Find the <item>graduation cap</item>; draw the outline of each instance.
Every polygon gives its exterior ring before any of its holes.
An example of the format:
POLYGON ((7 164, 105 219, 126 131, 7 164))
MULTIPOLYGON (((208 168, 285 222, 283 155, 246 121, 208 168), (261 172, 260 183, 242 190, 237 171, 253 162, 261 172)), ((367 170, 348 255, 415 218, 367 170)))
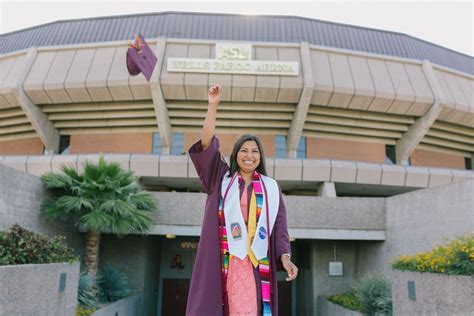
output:
POLYGON ((129 41, 129 47, 127 51, 126 59, 127 67, 129 74, 133 76, 138 75, 141 71, 149 82, 157 61, 157 59, 152 50, 148 45, 140 33, 135 37, 135 41, 133 44, 129 41))

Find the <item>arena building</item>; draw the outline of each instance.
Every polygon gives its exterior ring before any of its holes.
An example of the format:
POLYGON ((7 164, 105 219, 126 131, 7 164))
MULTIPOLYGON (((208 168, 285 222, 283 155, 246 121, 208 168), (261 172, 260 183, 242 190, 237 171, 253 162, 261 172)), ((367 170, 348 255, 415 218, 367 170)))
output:
MULTIPOLYGON (((157 13, 60 21, 0 35, 0 164, 37 176, 47 171, 57 171, 62 163, 80 167, 86 159, 96 161, 100 154, 135 172, 146 189, 155 193, 160 205, 155 225, 149 236, 133 236, 123 239, 107 236, 102 245, 101 261, 126 270, 135 290, 141 293, 147 315, 184 315, 188 287, 200 232, 205 197, 186 149, 199 138, 207 107, 208 86, 221 83, 223 95, 218 111, 217 132, 224 155, 229 155, 234 141, 243 133, 255 133, 263 142, 270 176, 277 179, 285 195, 295 262, 300 268, 299 279, 292 283, 280 282, 281 315, 315 315, 318 310, 318 297, 347 290, 357 276, 372 270, 390 272, 390 262, 395 256, 427 248, 446 237, 472 230, 474 130, 474 58, 404 34, 291 16, 251 16, 174 12, 157 13), (149 83, 142 74, 130 77, 125 63, 128 42, 139 32, 144 36, 159 60, 149 83)), ((0 198, 7 216, 0 220, 0 228, 4 229, 19 219, 5 195, 0 198)), ((25 224, 42 231, 45 224, 24 219, 25 224)), ((2 182, 14 181, 3 177, 2 182)))

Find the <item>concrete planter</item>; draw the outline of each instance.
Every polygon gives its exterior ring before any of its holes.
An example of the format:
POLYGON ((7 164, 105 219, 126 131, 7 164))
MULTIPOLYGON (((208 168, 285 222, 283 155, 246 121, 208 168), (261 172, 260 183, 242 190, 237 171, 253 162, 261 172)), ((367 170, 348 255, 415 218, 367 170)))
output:
POLYGON ((328 300, 323 296, 319 296, 318 299, 318 311, 317 315, 332 316, 362 316, 362 314, 358 312, 343 308, 342 306, 333 303, 328 300))
POLYGON ((71 263, 37 264, 0 266, 0 315, 36 315, 40 316, 61 315, 75 315, 80 263, 71 263))
POLYGON ((474 308, 474 302, 472 299, 472 290, 474 287, 474 277, 468 276, 462 276, 446 275, 434 273, 422 273, 418 272, 393 270, 392 278, 393 315, 471 315, 474 308))
POLYGON ((94 312, 91 316, 117 316, 136 315, 141 315, 142 296, 141 294, 137 294, 115 302, 109 304, 105 306, 94 312))

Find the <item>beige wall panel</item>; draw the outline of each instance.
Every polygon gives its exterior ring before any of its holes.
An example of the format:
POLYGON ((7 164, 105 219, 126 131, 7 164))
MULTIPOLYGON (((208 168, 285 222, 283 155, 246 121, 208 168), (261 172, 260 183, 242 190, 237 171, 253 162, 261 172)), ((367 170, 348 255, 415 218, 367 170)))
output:
POLYGON ((354 83, 355 89, 355 94, 349 105, 350 109, 366 110, 370 105, 375 95, 375 90, 368 65, 366 59, 361 57, 352 56, 348 56, 348 59, 354 83))
POLYGON ((65 88, 73 101, 74 102, 90 102, 92 101, 89 94, 86 89, 85 82, 96 50, 92 48, 93 49, 83 49, 77 50, 64 83, 65 88))
MULTIPOLYGON (((0 91, 2 88, 3 82, 4 82, 10 71, 12 66, 13 66, 15 59, 14 57, 12 57, 8 58, 0 59, 0 91)), ((7 98, 6 98, 0 93, 0 109, 5 108, 9 108, 13 106, 15 105, 10 103, 7 98)))
POLYGON ((221 95, 221 102, 224 101, 231 101, 232 99, 232 75, 218 74, 209 74, 209 87, 210 87, 216 84, 220 84, 222 88, 221 95))
POLYGON ((50 172, 51 172, 51 165, 52 157, 54 156, 46 155, 47 156, 41 155, 43 156, 32 156, 28 157, 28 159, 26 163, 27 167, 27 172, 34 175, 39 177, 45 173, 50 172))
POLYGON ((444 105, 451 108, 455 109, 455 101, 453 97, 445 79, 440 70, 434 69, 435 76, 439 84, 439 86, 441 90, 444 97, 445 104, 444 105))
POLYGON ((28 158, 27 156, 13 156, 9 157, 7 156, 3 158, 2 163, 8 167, 18 170, 26 172, 27 171, 26 166, 26 162, 28 158))
POLYGON ((33 103, 38 104, 48 104, 52 102, 46 93, 43 88, 43 83, 47 75, 51 65, 54 59, 56 52, 52 51, 45 51, 43 52, 39 51, 34 62, 23 85, 24 90, 33 103))
MULTIPOLYGON (((280 84, 280 76, 270 76, 256 75, 256 81, 255 102, 276 102, 278 95, 278 91, 280 84)), ((271 47, 255 47, 255 59, 257 60, 278 61, 278 49, 271 47)))
POLYGON ((331 172, 331 165, 330 160, 314 159, 303 159, 302 162, 303 169, 302 174, 302 181, 329 181, 331 172))
POLYGON ((146 79, 143 74, 140 74, 136 76, 130 76, 129 79, 129 86, 134 100, 152 100, 152 97, 150 84, 146 79))
POLYGON ((72 102, 64 87, 64 82, 73 59, 75 54, 75 50, 65 50, 61 51, 58 50, 52 63, 49 71, 43 83, 43 87, 46 92, 53 103, 68 103, 72 102))
POLYGON ((326 52, 322 52, 313 50, 311 53, 311 61, 313 74, 314 86, 314 90, 310 104, 327 106, 333 91, 334 87, 328 54, 326 52))
POLYGON ((232 102, 253 102, 255 97, 256 83, 256 76, 250 75, 232 75, 232 102))
POLYGON ((299 74, 297 77, 293 76, 280 76, 280 88, 278 93, 277 102, 282 103, 295 103, 299 102, 299 101, 303 87, 303 74, 300 55, 300 48, 278 48, 278 55, 279 61, 294 61, 299 63, 299 74))
POLYGON ((189 157, 184 155, 183 156, 179 156, 161 155, 159 163, 159 177, 185 178, 187 178, 188 174, 188 163, 189 157))
POLYGON ((381 164, 382 170, 382 174, 381 185, 386 185, 403 186, 405 185, 406 175, 406 169, 404 166, 396 165, 381 164))
POLYGON ((357 170, 356 183, 369 184, 373 184, 378 185, 381 183, 382 169, 381 165, 378 164, 366 163, 357 162, 357 170))
POLYGON ((429 187, 433 187, 439 185, 448 184, 452 182, 453 174, 452 176, 452 171, 449 169, 434 168, 430 168, 430 176, 429 187))
POLYGON ((334 91, 328 104, 329 106, 347 108, 353 96, 355 90, 351 72, 347 58, 345 55, 330 53, 329 56, 330 63, 332 76, 334 84, 334 91))
POLYGON ((445 105, 441 111, 437 119, 439 120, 446 121, 446 119, 448 116, 454 109, 450 107, 446 107, 445 105))
POLYGON ((116 49, 115 47, 109 47, 105 48, 98 48, 95 54, 88 74, 86 80, 86 87, 93 101, 100 102, 113 100, 111 95, 107 88, 107 78, 116 49))
POLYGON ((15 58, 14 64, 12 66, 7 76, 4 80, 0 89, 0 93, 5 97, 12 107, 20 106, 19 105, 16 95, 17 93, 17 85, 19 81, 21 76, 25 70, 26 59, 26 55, 24 54, 15 58))
POLYGON ((133 171, 136 176, 153 176, 157 177, 159 174, 159 161, 160 155, 150 155, 136 154, 132 154, 130 161, 130 170, 133 171))
POLYGON ((302 160, 298 159, 275 159, 274 162, 275 163, 274 167, 275 173, 274 171, 274 176, 276 180, 286 180, 301 181, 302 175, 302 160))
POLYGON ((416 167, 407 167, 406 179, 405 186, 408 187, 419 187, 423 188, 428 187, 430 174, 428 168, 416 167))
POLYGON ((468 101, 464 95, 464 94, 455 76, 446 72, 441 72, 444 77, 450 91, 455 101, 456 105, 456 109, 461 110, 459 111, 469 112, 470 107, 468 101))
POLYGON ((331 160, 331 177, 330 181, 332 182, 355 183, 357 171, 357 166, 356 162, 352 161, 345 161, 331 160))
MULTIPOLYGON (((207 101, 208 81, 208 74, 190 73, 186 73, 184 76, 184 85, 186 93, 187 100, 200 100, 207 101)), ((189 44, 188 49, 187 58, 210 58, 211 45, 197 45, 189 44)))
POLYGON ((408 76, 413 89, 415 93, 415 101, 406 114, 409 115, 420 116, 424 115, 427 110, 431 107, 434 102, 434 96, 424 73, 420 65, 408 64, 404 64, 405 69, 408 76))
POLYGON ((114 101, 119 101, 134 100, 129 86, 129 75, 126 65, 125 67, 126 55, 128 47, 126 46, 118 46, 115 53, 107 79, 107 86, 112 97, 114 101))
POLYGON ((456 79, 467 101, 470 108, 470 109, 474 111, 474 79, 470 80, 466 78, 459 76, 455 76, 456 79), (471 87, 471 82, 473 82, 473 84, 471 87))
POLYGON ((393 85, 395 89, 396 95, 395 99, 388 110, 389 113, 401 114, 405 114, 409 109, 415 100, 415 94, 404 66, 398 62, 386 61, 385 63, 389 72, 391 79, 393 85))
POLYGON ((163 66, 160 79, 162 92, 165 99, 176 100, 185 100, 186 98, 185 90, 184 85, 184 73, 169 73, 167 70, 168 57, 187 57, 187 44, 168 43, 166 47, 163 66))
POLYGON ((392 84, 388 69, 384 61, 376 59, 367 59, 367 61, 372 77, 375 88, 375 97, 370 106, 368 110, 378 112, 387 112, 391 104, 395 98, 395 90, 392 84))

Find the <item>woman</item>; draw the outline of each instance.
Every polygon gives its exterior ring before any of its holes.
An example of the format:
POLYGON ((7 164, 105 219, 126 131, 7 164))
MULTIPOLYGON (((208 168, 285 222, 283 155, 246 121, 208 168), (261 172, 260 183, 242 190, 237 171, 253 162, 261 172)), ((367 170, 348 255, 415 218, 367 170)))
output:
POLYGON ((276 271, 278 267, 283 267, 288 273, 287 282, 296 279, 298 269, 291 261, 291 252, 287 226, 286 211, 280 190, 275 180, 266 176, 263 148, 258 138, 252 135, 244 135, 235 143, 230 159, 230 167, 226 164, 219 151, 219 141, 214 135, 217 108, 221 98, 221 87, 217 85, 209 89, 208 94, 209 105, 203 128, 201 139, 190 148, 189 153, 200 179, 202 187, 207 194, 206 206, 198 250, 192 277, 188 299, 187 316, 256 315, 278 315, 278 300, 276 271))

